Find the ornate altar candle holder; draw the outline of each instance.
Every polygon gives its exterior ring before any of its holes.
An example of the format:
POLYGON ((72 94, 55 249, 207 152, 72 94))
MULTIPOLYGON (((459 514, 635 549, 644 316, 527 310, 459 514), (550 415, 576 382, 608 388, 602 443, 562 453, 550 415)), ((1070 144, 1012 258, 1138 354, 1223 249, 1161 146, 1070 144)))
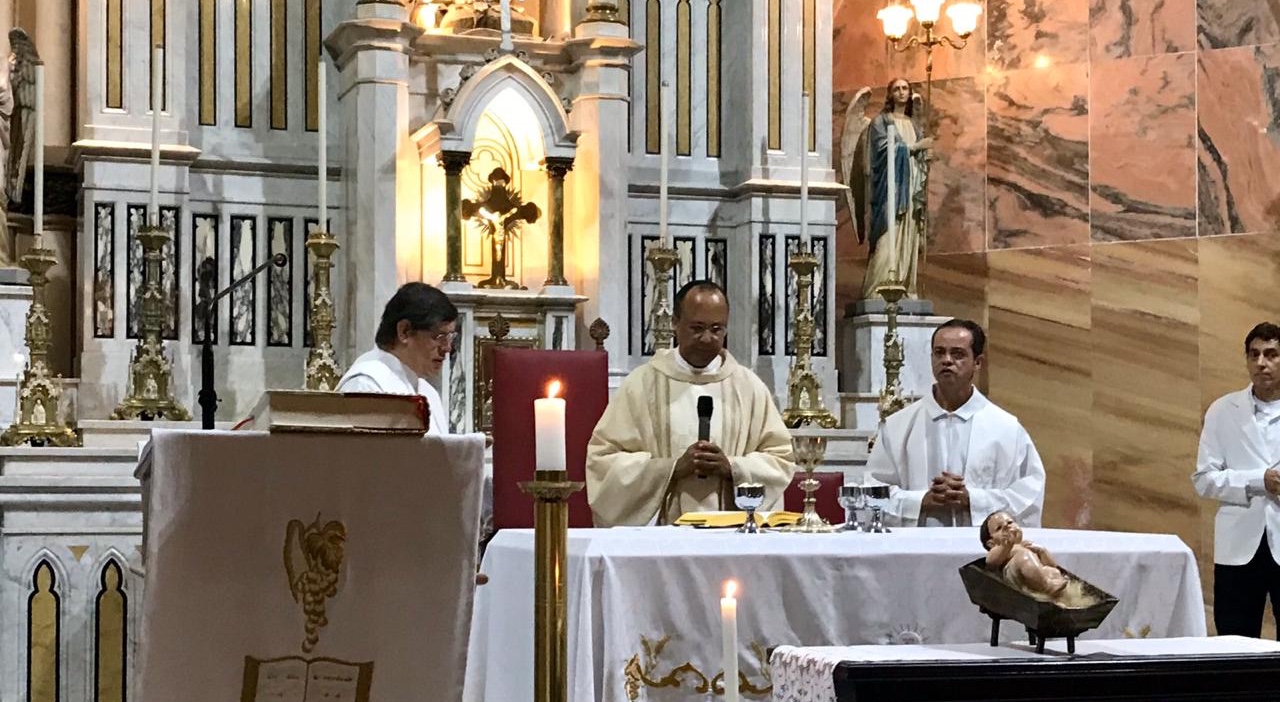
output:
POLYGON ((838 419, 823 405, 821 381, 812 368, 811 356, 817 323, 812 314, 810 296, 818 260, 810 249, 790 256, 789 267, 797 277, 794 340, 795 352, 790 369, 788 383, 788 405, 782 413, 784 423, 792 429, 807 424, 829 429, 839 426, 838 419))
POLYGON ((756 511, 763 502, 765 494, 764 485, 760 483, 745 483, 735 486, 735 505, 746 512, 746 521, 736 532, 754 534, 759 533, 759 527, 756 521, 756 511))
POLYGON ((172 365, 165 352, 162 337, 164 321, 169 313, 170 297, 161 289, 163 247, 171 238, 169 231, 161 226, 142 226, 139 230, 137 237, 143 252, 143 280, 140 304, 141 312, 139 338, 130 362, 128 394, 114 410, 110 418, 121 420, 133 419, 186 421, 192 419, 189 411, 174 399, 172 365))
POLYGON ((671 306, 668 288, 674 266, 680 258, 674 247, 656 246, 648 249, 646 258, 654 270, 655 296, 651 322, 651 327, 654 339, 655 350, 667 349, 671 348, 674 335, 671 306))
POLYGON ((816 493, 821 484, 814 476, 814 472, 825 456, 826 437, 809 434, 793 435, 793 446, 796 460, 805 472, 805 479, 800 482, 800 486, 804 493, 803 508, 802 514, 796 523, 782 530, 794 533, 829 533, 836 530, 816 512, 816 493))
POLYGON ((313 281, 312 296, 307 302, 313 341, 305 366, 305 389, 317 391, 335 391, 341 376, 332 343, 332 334, 335 324, 335 309, 330 284, 330 272, 333 266, 332 256, 339 248, 336 237, 318 227, 308 236, 305 246, 314 258, 312 277, 313 281))
POLYGON ((54 251, 41 246, 37 236, 35 246, 21 258, 22 266, 28 271, 32 292, 32 303, 26 316, 26 343, 31 355, 18 382, 17 393, 18 400, 15 420, 0 436, 0 445, 58 446, 67 447, 82 445, 81 435, 73 426, 73 420, 62 421, 61 402, 63 390, 62 378, 53 376, 46 362, 51 344, 51 327, 45 299, 46 274, 57 262, 54 251))

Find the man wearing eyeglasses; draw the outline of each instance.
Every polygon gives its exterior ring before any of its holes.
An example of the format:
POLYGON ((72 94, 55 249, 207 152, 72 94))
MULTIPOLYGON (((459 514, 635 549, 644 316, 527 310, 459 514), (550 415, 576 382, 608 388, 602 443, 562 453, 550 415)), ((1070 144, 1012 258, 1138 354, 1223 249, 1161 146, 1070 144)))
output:
POLYGON ((783 491, 794 474, 790 434, 766 385, 751 371, 738 363, 724 347, 730 310, 723 288, 709 280, 686 283, 675 296, 673 315, 677 349, 658 349, 651 361, 629 375, 612 399, 594 431, 588 447, 587 466, 588 497, 596 526, 668 524, 685 512, 734 509, 734 486, 741 483, 764 483, 766 498, 760 510, 780 509, 783 491), (711 397, 713 411, 708 440, 699 440, 698 406, 701 397, 711 397))
POLYGON ((375 336, 376 347, 358 357, 341 379, 337 388, 338 392, 365 392, 425 396, 430 413, 428 434, 447 434, 447 416, 440 394, 427 379, 438 377, 456 336, 457 309, 443 292, 425 283, 411 282, 402 286, 387 303, 375 336))

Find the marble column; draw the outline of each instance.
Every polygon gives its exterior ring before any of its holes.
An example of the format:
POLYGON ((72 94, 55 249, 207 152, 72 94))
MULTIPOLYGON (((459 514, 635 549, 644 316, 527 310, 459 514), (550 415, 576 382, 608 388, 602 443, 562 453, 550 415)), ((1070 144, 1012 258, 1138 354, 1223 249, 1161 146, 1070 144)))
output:
POLYGON ((466 282, 462 270, 461 174, 469 162, 471 153, 462 151, 442 151, 438 160, 446 175, 445 189, 446 211, 446 272, 444 282, 466 282))
POLYGON ((338 310, 338 330, 349 332, 335 344, 352 354, 372 343, 380 311, 401 283, 418 277, 421 266, 420 157, 408 137, 409 103, 408 93, 410 45, 423 31, 409 21, 408 10, 401 2, 358 2, 353 18, 339 23, 325 42, 340 74, 337 91, 345 134, 337 137, 347 145, 343 179, 348 206, 345 231, 335 225, 333 232, 343 247, 338 256, 346 256, 348 308, 338 310))
MULTIPOLYGON (((612 22, 583 22, 575 28, 575 38, 567 43, 567 49, 575 62, 583 66, 580 77, 580 91, 570 114, 571 127, 580 134, 574 166, 575 176, 569 195, 571 223, 568 246, 573 253, 567 273, 576 290, 589 299, 579 308, 583 325, 599 317, 615 329, 626 329, 630 299, 627 276, 617 273, 617 255, 627 250, 628 166, 629 62, 642 48, 628 37, 626 26, 612 22)), ((606 340, 605 347, 609 354, 612 386, 627 372, 628 334, 615 333, 606 340)))
POLYGON ((549 230, 549 250, 548 273, 544 286, 568 286, 564 273, 564 182, 566 175, 573 168, 573 160, 566 158, 548 158, 545 165, 549 177, 550 193, 549 191, 550 209, 548 226, 549 230))

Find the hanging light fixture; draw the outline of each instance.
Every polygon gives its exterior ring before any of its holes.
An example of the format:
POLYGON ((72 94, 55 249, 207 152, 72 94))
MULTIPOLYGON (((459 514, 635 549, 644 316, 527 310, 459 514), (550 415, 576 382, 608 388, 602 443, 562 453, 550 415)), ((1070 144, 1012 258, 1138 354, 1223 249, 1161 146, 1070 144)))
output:
POLYGON ((946 0, 911 0, 913 7, 914 5, 916 18, 924 27, 930 27, 937 22, 940 16, 941 7, 946 0))
POLYGON ((967 39, 977 28, 978 19, 982 12, 981 3, 965 1, 953 4, 948 7, 946 13, 952 24, 953 30, 963 39, 967 39))
POLYGON ((895 2, 879 10, 876 17, 882 22, 884 34, 889 38, 896 41, 906 35, 913 13, 911 9, 895 2))

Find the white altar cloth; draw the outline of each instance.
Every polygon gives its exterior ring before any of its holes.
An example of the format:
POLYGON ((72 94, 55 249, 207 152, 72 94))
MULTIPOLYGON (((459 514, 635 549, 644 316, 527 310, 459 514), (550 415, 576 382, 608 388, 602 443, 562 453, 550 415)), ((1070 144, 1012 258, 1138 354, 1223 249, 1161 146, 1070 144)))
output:
MULTIPOLYGON (((567 563, 570 702, 689 699, 702 678, 709 680, 721 671, 719 609, 722 580, 739 580, 738 626, 741 645, 740 668, 756 688, 765 689, 764 648, 782 645, 832 645, 852 643, 969 643, 989 640, 990 620, 969 602, 957 569, 982 555, 976 528, 896 529, 892 534, 742 534, 674 526, 569 530, 567 563), (659 688, 652 685, 686 661, 695 669, 681 674, 675 686, 659 688)), ((1082 638, 1203 636, 1206 632, 1201 586, 1194 555, 1175 535, 1026 529, 1026 537, 1049 548, 1064 567, 1118 597, 1119 603, 1101 627, 1082 638)), ((467 702, 504 702, 527 698, 532 690, 533 636, 533 533, 529 530, 501 530, 489 545, 481 568, 491 580, 477 592, 465 695, 467 702)), ((1020 624, 1004 622, 1001 637, 1010 640, 1026 635, 1020 624)))
POLYGON ((139 676, 142 702, 310 701, 349 702, 404 702, 460 700, 475 578, 484 450, 483 436, 398 436, 240 432, 155 431, 137 471, 144 487, 146 592, 141 619, 139 676))
MULTIPOLYGON (((1052 639, 1046 643, 1045 654, 1037 654, 1030 645, 992 647, 987 644, 919 645, 876 646, 872 645, 807 647, 781 646, 774 650, 770 660, 774 685, 772 698, 774 702, 836 702, 833 675, 836 667, 843 662, 868 663, 902 661, 935 661, 1024 659, 1066 655, 1066 640, 1052 639)), ((1100 654, 1119 656, 1221 655, 1227 654, 1280 653, 1280 642, 1234 636, 1156 639, 1080 640, 1076 647, 1076 656, 1100 654)))

